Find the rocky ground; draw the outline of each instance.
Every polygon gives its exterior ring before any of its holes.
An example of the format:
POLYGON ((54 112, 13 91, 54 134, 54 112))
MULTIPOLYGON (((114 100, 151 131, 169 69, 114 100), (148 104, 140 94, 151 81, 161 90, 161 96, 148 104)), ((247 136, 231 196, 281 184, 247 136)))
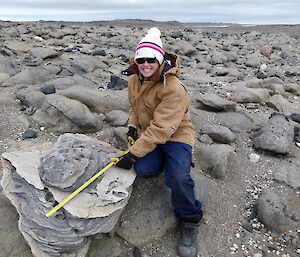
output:
MULTIPOLYGON (((119 73, 125 69, 137 43, 151 25, 161 28, 165 49, 179 55, 182 67, 181 79, 187 85, 192 101, 191 114, 198 133, 194 151, 195 167, 192 172, 196 183, 196 191, 204 206, 204 216, 199 235, 199 256, 205 257, 244 256, 251 257, 300 256, 300 190, 300 155, 299 140, 300 90, 299 25, 261 26, 243 26, 223 23, 221 28, 208 24, 157 23, 150 21, 124 21, 84 23, 44 22, 0 22, 0 153, 8 152, 47 142, 56 142, 59 135, 65 132, 82 133, 110 143, 119 148, 124 148, 128 103, 126 99, 126 78, 119 73), (23 135, 26 129, 38 133, 32 139, 23 135)), ((146 180, 138 179, 134 182, 132 195, 119 222, 119 228, 113 236, 93 235, 88 257, 117 256, 136 256, 135 245, 139 248, 143 256, 177 256, 175 251, 178 234, 175 226, 166 217, 169 191, 165 188, 163 177, 146 180)), ((29 257, 33 255, 18 229, 18 213, 1 191, 0 198, 0 256, 29 257)))

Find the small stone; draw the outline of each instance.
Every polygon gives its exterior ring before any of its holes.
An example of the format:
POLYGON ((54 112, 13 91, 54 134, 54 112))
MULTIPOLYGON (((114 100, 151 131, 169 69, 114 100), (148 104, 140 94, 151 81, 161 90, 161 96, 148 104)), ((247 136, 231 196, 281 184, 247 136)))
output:
POLYGON ((34 40, 38 42, 42 42, 43 40, 43 38, 38 36, 36 36, 35 35, 34 40))
MULTIPOLYGON (((299 221, 299 217, 295 215, 292 215, 291 218, 293 221, 298 222, 299 221)), ((300 148, 300 145, 299 146, 300 148)))
POLYGON ((262 64, 260 67, 260 71, 263 71, 267 69, 267 65, 266 64, 262 64))
POLYGON ((22 135, 22 138, 23 140, 29 138, 35 138, 37 137, 37 133, 34 131, 29 129, 29 130, 24 131, 22 135))
POLYGON ((268 246, 269 250, 272 251, 277 251, 277 248, 273 246, 268 246))
POLYGON ((268 45, 263 45, 261 48, 261 54, 267 57, 269 57, 271 55, 272 51, 272 47, 268 45))
POLYGON ((257 78, 259 79, 263 79, 267 78, 268 74, 267 75, 266 71, 259 71, 256 75, 257 78))
POLYGON ((106 50, 96 50, 92 52, 91 55, 96 56, 105 56, 108 54, 104 51, 106 50))
POLYGON ((126 228, 130 226, 129 222, 128 221, 124 221, 121 223, 121 227, 126 228))
POLYGON ((110 77, 110 81, 107 85, 108 89, 116 90, 120 90, 126 88, 127 86, 127 81, 122 78, 115 75, 113 75, 110 77))
POLYGON ((257 253, 252 256, 254 257, 260 257, 264 256, 260 253, 257 253))
POLYGON ((45 86, 41 87, 40 91, 45 94, 48 95, 48 94, 52 94, 56 92, 55 86, 53 85, 43 85, 45 86))
POLYGON ((175 38, 179 38, 183 37, 183 33, 180 31, 175 31, 171 33, 170 36, 171 37, 177 39, 175 38))
POLYGON ((248 231, 248 232, 253 233, 253 226, 249 224, 243 224, 242 227, 248 231))
POLYGON ((133 251, 133 255, 134 257, 138 257, 142 256, 141 252, 140 252, 139 248, 135 247, 133 251))
POLYGON ((255 163, 259 162, 260 158, 261 157, 257 154, 253 153, 252 152, 249 156, 250 161, 255 163))

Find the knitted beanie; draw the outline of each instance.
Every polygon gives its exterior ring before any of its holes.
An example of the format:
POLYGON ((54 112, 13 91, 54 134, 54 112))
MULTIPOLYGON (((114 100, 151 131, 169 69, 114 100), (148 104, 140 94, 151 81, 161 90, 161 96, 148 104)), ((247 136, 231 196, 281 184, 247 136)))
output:
POLYGON ((161 66, 162 62, 163 63, 165 53, 162 48, 162 42, 160 38, 161 33, 159 29, 155 27, 151 27, 145 37, 140 41, 136 48, 135 56, 134 60, 138 59, 139 58, 156 58, 161 66))

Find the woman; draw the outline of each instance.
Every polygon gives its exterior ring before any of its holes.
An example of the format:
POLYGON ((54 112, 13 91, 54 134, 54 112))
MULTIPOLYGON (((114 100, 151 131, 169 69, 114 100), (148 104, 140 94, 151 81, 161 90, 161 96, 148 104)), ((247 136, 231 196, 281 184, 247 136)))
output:
POLYGON ((181 235, 178 247, 179 257, 190 257, 197 256, 197 227, 202 216, 201 203, 195 198, 194 183, 190 175, 190 168, 192 164, 192 147, 194 143, 195 130, 190 119, 189 110, 190 100, 184 86, 178 78, 179 74, 179 61, 176 55, 165 53, 162 47, 159 28, 151 28, 146 35, 139 43, 136 49, 134 58, 131 59, 132 65, 122 74, 129 75, 128 88, 128 96, 131 106, 128 124, 129 129, 127 135, 135 139, 135 143, 130 147, 129 151, 116 165, 121 168, 130 169, 133 164, 138 177, 145 178, 156 176, 164 171, 167 185, 172 189, 172 202, 176 218, 180 226, 181 235))

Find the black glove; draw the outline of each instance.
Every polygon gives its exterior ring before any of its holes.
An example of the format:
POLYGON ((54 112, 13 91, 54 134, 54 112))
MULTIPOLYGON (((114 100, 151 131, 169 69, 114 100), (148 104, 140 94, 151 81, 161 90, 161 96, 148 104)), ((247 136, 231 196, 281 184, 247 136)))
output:
POLYGON ((131 126, 129 126, 127 134, 127 137, 132 137, 132 138, 135 142, 138 138, 138 131, 135 127, 131 126))
POLYGON ((129 170, 130 168, 131 170, 132 165, 136 162, 138 158, 129 152, 128 153, 123 156, 122 156, 121 160, 116 163, 116 166, 121 168, 129 170))

